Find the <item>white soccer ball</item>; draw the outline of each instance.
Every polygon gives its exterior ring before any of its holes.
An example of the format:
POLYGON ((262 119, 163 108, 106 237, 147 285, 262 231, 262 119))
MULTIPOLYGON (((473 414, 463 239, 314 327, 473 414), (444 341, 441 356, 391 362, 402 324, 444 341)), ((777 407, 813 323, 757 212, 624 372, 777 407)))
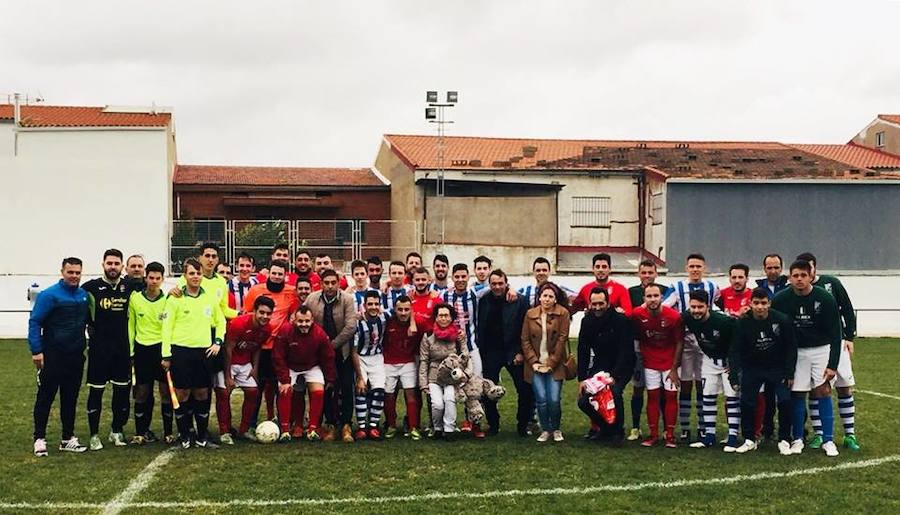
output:
POLYGON ((280 433, 278 425, 274 422, 270 421, 265 421, 257 425, 255 432, 257 439, 260 443, 267 444, 275 442, 278 438, 280 433))

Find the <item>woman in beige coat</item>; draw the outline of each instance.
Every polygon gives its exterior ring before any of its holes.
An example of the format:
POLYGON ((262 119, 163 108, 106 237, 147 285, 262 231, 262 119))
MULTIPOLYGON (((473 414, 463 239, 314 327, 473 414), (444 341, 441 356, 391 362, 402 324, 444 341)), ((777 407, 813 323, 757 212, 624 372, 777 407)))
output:
POLYGON ((564 364, 567 358, 567 345, 569 333, 570 317, 567 307, 567 297, 554 283, 548 282, 541 286, 537 294, 540 304, 527 312, 521 334, 521 343, 525 364, 524 371, 525 381, 532 384, 536 407, 542 431, 537 440, 544 443, 552 437, 557 442, 565 440, 560 429, 561 409, 561 395, 562 383, 565 378, 564 364))
POLYGON ((455 322, 456 313, 452 306, 443 303, 437 305, 434 310, 435 320, 433 331, 424 336, 420 345, 418 377, 418 384, 424 395, 428 395, 431 403, 431 414, 436 438, 451 439, 455 432, 456 410, 456 391, 454 385, 437 385, 437 371, 442 361, 451 354, 458 354, 466 364, 466 370, 471 376, 472 366, 465 343, 461 342, 461 334, 455 322))

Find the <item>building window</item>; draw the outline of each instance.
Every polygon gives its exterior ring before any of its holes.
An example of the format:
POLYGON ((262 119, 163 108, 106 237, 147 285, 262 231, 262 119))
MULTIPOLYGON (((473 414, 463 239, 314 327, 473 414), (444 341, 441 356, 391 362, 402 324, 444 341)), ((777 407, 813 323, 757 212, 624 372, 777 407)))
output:
POLYGON ((610 197, 573 197, 571 227, 610 227, 610 197))
POLYGON ((876 133, 875 138, 875 147, 880 148, 884 147, 884 143, 885 135, 884 131, 881 131, 876 133))
POLYGON ((651 194, 650 213, 653 225, 663 224, 663 218, 664 196, 662 193, 651 194))

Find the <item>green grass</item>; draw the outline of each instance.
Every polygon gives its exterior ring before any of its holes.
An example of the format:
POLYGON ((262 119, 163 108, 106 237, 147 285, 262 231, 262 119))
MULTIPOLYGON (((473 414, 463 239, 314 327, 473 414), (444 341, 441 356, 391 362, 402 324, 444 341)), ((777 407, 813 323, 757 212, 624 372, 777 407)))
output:
MULTIPOLYGON (((900 408, 900 400, 857 393, 857 429, 864 450, 856 454, 845 451, 835 460, 809 449, 802 456, 782 457, 770 446, 745 456, 727 455, 718 450, 642 448, 633 443, 617 450, 581 440, 587 422, 574 405, 574 383, 566 383, 563 400, 563 428, 568 440, 561 444, 540 444, 517 437, 514 431, 515 391, 500 403, 504 423, 499 436, 481 442, 463 440, 452 443, 400 439, 382 442, 268 445, 246 444, 214 451, 179 451, 134 502, 170 502, 369 497, 419 495, 431 492, 476 492, 564 488, 693 480, 822 467, 898 454, 900 439, 893 423, 900 408)), ((203 508, 127 508, 128 512, 166 513, 279 512, 391 512, 416 513, 483 512, 496 513, 516 511, 557 513, 698 511, 709 512, 834 512, 866 510, 875 513, 900 512, 896 483, 900 462, 894 461, 869 468, 831 471, 793 477, 674 488, 647 487, 637 491, 520 495, 501 497, 306 506, 215 506, 203 508)), ((59 430, 58 411, 53 410, 48 431, 51 455, 40 460, 31 456, 32 409, 36 381, 24 341, 0 341, 0 372, 4 393, 0 401, 0 476, 0 503, 84 502, 104 504, 118 495, 163 449, 163 445, 105 449, 100 452, 75 455, 55 452, 59 430)), ((900 387, 893 375, 900 356, 900 339, 863 339, 858 342, 854 364, 859 389, 900 396, 900 387)), ((87 441, 84 395, 80 398, 76 433, 87 441)), ((154 414, 154 431, 161 434, 159 414, 154 414)), ((108 428, 108 407, 101 427, 108 428)), ((39 511, 68 511, 50 506, 39 511)), ((725 431, 720 415, 720 435, 725 431)))

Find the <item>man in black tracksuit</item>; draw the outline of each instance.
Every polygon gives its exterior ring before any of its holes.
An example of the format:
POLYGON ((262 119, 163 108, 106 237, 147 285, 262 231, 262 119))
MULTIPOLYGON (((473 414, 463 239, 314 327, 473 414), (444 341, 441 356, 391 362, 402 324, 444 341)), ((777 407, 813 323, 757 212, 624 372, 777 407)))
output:
POLYGON ((607 290, 600 286, 591 291, 589 309, 581 323, 578 342, 578 353, 579 407, 599 429, 592 432, 590 438, 595 440, 610 439, 618 445, 624 438, 624 418, 623 391, 633 373, 635 364, 634 341, 631 324, 628 318, 614 309, 609 309, 609 296, 607 290), (611 386, 615 402, 616 420, 612 425, 606 424, 604 420, 589 403, 590 396, 583 391, 583 381, 603 370, 610 374, 615 382, 611 386))
MULTIPOLYGON (((523 372, 524 360, 521 349, 521 329, 528 306, 525 297, 520 295, 512 302, 507 301, 508 284, 506 274, 500 269, 491 272, 489 279, 491 291, 482 297, 478 304, 477 318, 476 322, 477 340, 482 361, 483 377, 499 383, 501 369, 506 368, 513 380, 518 397, 517 420, 517 431, 520 436, 527 436, 527 431, 534 409, 533 389, 525 382, 523 372)), ((495 436, 499 430, 500 418, 496 401, 484 399, 483 403, 489 428, 488 433, 495 436)))

